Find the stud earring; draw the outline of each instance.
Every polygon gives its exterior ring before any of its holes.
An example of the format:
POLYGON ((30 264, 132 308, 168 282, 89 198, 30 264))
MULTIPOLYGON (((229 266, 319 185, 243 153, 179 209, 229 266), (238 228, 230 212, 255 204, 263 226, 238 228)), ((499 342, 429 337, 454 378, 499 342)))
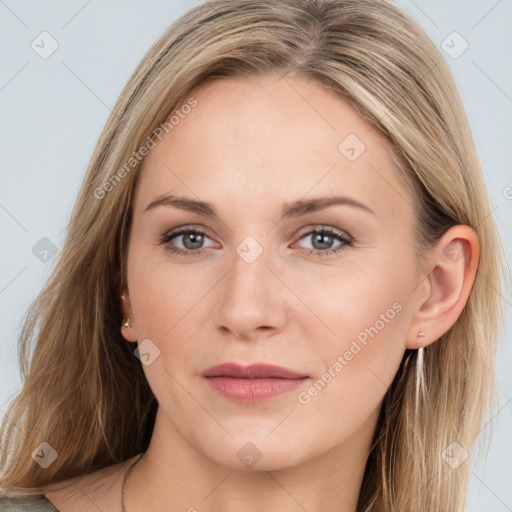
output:
POLYGON ((424 337, 426 335, 422 332, 424 331, 419 331, 417 335, 418 338, 424 337))
POLYGON ((128 318, 124 321, 123 322, 122 326, 126 328, 130 328, 131 326, 130 319, 128 318))

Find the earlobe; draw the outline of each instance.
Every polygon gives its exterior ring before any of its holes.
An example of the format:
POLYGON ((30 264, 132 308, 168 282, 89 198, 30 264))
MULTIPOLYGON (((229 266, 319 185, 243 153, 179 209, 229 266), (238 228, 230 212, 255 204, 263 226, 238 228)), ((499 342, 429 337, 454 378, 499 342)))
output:
POLYGON ((432 250, 431 256, 428 260, 428 268, 415 304, 415 311, 407 338, 406 348, 413 349, 424 347, 437 340, 453 326, 465 306, 475 279, 480 253, 478 237, 473 229, 464 225, 457 225, 447 231, 432 250), (424 333, 424 336, 418 335, 418 331, 424 333))

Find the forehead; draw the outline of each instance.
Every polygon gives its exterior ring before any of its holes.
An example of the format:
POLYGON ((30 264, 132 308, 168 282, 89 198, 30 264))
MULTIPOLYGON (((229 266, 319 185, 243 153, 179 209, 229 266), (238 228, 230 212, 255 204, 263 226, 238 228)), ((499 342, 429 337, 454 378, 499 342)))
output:
POLYGON ((313 81, 288 77, 265 76, 248 79, 219 79, 192 90, 189 96, 197 102, 196 106, 175 119, 176 123, 144 160, 137 188, 136 203, 148 202, 156 196, 171 192, 221 203, 227 199, 234 206, 238 198, 240 207, 276 201, 276 208, 284 202, 298 199, 306 195, 352 194, 395 215, 411 209, 412 202, 409 189, 405 186, 393 161, 391 145, 367 120, 363 119, 351 104, 313 81))

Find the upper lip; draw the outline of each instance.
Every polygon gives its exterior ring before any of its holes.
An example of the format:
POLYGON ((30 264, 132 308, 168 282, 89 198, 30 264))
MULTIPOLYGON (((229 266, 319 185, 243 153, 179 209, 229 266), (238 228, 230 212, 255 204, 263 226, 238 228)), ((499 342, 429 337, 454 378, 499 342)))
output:
POLYGON ((203 377, 226 377, 244 379, 281 378, 279 379, 300 379, 308 377, 308 375, 299 373, 283 367, 267 364, 253 364, 248 366, 244 366, 233 362, 229 362, 218 365, 212 367, 203 372, 203 377))

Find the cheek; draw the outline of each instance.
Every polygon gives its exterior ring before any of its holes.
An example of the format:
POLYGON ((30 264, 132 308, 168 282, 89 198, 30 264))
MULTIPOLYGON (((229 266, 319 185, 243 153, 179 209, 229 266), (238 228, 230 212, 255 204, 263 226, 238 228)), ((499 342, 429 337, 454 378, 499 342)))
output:
POLYGON ((155 256, 154 252, 141 250, 132 252, 128 267, 130 298, 136 324, 137 337, 139 341, 149 339, 157 348, 158 357, 149 365, 143 367, 148 383, 159 400, 169 401, 168 407, 178 415, 190 398, 179 385, 192 377, 191 373, 207 364, 201 362, 211 353, 205 349, 205 345, 211 338, 211 301, 208 292, 212 290, 219 279, 219 272, 204 265, 170 263, 165 252, 155 256))
POLYGON ((351 435, 371 418, 375 419, 384 396, 396 374, 405 351, 405 336, 408 321, 405 301, 408 290, 404 280, 391 279, 384 274, 379 279, 374 276, 351 273, 336 285, 325 279, 324 293, 318 291, 310 296, 312 309, 334 333, 319 337, 317 332, 330 332, 316 321, 314 329, 309 318, 309 325, 305 320, 303 326, 306 338, 315 342, 308 352, 315 355, 317 371, 310 385, 297 394, 298 416, 316 432, 321 442, 327 446, 351 435))
MULTIPOLYGON (((415 282, 413 266, 404 261, 399 261, 391 254, 387 258, 381 254, 358 258, 351 261, 345 260, 340 265, 327 267, 321 272, 309 273, 305 271, 294 277, 291 282, 293 289, 317 318, 315 325, 317 329, 323 323, 322 331, 342 341, 355 336, 366 328, 376 324, 379 331, 390 331, 397 328, 403 317, 398 313, 404 308, 407 295, 412 289, 411 283, 415 282)), ((308 315, 308 322, 312 319, 308 315)))
POLYGON ((186 317, 190 314, 194 315, 199 308, 201 301, 206 292, 212 288, 218 278, 218 272, 212 272, 207 265, 195 265, 188 263, 178 264, 175 260, 172 264, 164 251, 151 248, 151 250, 134 250, 130 255, 128 266, 128 275, 130 294, 130 299, 137 326, 138 335, 162 340, 168 338, 174 330, 178 329, 186 323, 186 317))
POLYGON ((332 398, 346 404, 357 404, 358 397, 375 391, 375 397, 380 397, 395 375, 405 350, 405 341, 409 320, 407 309, 408 294, 414 279, 414 267, 391 256, 372 263, 367 262, 327 271, 313 279, 305 277, 297 281, 297 294, 304 298, 315 318, 310 315, 296 316, 306 339, 311 342, 310 351, 317 356, 317 379, 324 375, 332 394, 332 398), (356 394, 350 394, 356 389, 356 394))

